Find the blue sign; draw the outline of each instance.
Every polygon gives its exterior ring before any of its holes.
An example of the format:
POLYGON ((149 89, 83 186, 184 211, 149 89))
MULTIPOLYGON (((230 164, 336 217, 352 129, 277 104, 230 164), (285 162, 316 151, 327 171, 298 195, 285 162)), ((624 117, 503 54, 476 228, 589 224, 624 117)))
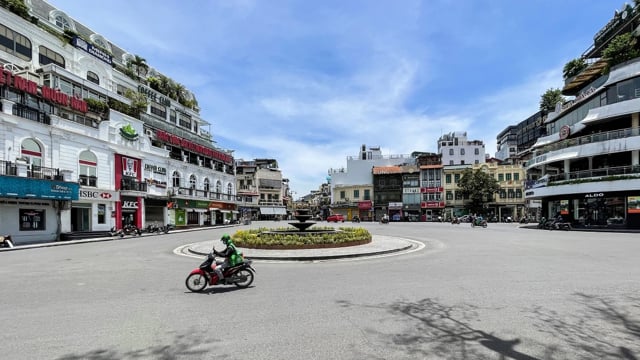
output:
POLYGON ((33 179, 29 178, 5 176, 0 176, 0 197, 19 198, 45 199, 58 200, 79 200, 79 184, 75 183, 59 181, 33 179))

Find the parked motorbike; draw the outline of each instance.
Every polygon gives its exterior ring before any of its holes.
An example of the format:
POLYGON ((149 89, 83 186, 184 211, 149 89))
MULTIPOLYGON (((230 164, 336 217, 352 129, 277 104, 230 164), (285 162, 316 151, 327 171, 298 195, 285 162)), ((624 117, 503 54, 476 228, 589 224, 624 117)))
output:
POLYGON ((389 222, 389 218, 387 217, 382 217, 380 220, 380 224, 388 224, 389 222))
POLYGON ((111 229, 111 232, 112 236, 118 236, 122 238, 126 235, 131 235, 135 236, 136 235, 141 236, 143 231, 135 226, 136 225, 131 224, 127 224, 121 229, 115 229, 115 227, 111 229))
POLYGON ((459 226, 460 222, 460 219, 458 217, 454 217, 451 222, 451 224, 458 224, 459 226))
POLYGON ((555 221, 548 221, 545 228, 549 230, 563 230, 568 231, 572 229, 571 224, 567 222, 555 221))
POLYGON ((529 221, 530 220, 526 217, 524 217, 520 219, 520 223, 525 224, 527 224, 529 221))
POLYGON ((545 229, 547 225, 546 225, 548 221, 547 220, 545 217, 542 217, 539 222, 537 226, 538 229, 545 229))
POLYGON ((10 235, 3 235, 5 236, 0 236, 0 248, 13 248, 14 246, 10 235))
POLYGON ((191 271, 185 281, 186 287, 193 292, 202 292, 207 286, 222 285, 235 285, 240 288, 246 288, 250 286, 254 279, 255 270, 251 266, 252 260, 246 260, 240 264, 232 267, 228 267, 224 272, 224 278, 220 283, 217 275, 214 270, 219 264, 216 260, 213 250, 207 256, 206 260, 197 268, 191 271))
POLYGON ((352 222, 356 223, 360 223, 360 218, 357 216, 353 216, 352 218, 352 222))
POLYGON ((169 232, 169 227, 167 226, 160 226, 156 224, 151 224, 147 226, 146 231, 148 233, 153 233, 151 234, 158 233, 156 234, 164 233, 166 233, 165 234, 169 232))
POLYGON ((480 227, 486 228, 488 225, 486 220, 478 218, 474 218, 471 223, 471 227, 482 226, 480 227))

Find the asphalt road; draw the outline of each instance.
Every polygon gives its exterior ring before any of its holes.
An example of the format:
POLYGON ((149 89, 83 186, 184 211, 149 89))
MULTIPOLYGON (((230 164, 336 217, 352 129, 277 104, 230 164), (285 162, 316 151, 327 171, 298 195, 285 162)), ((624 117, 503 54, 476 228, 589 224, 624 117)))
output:
MULTIPOLYGON (((406 223, 385 225, 360 223, 374 234, 398 236, 426 243, 422 251, 402 255, 343 261, 303 262, 254 262, 257 277, 252 288, 216 287, 203 294, 188 293, 183 282, 188 274, 202 259, 173 254, 180 245, 215 238, 234 229, 219 229, 0 253, 0 352, 5 359, 337 359, 640 359, 640 235, 634 234, 567 232, 521 229, 515 224, 491 224, 486 229, 439 223, 406 223)), ((255 223, 251 226, 281 226, 277 223, 255 223)))

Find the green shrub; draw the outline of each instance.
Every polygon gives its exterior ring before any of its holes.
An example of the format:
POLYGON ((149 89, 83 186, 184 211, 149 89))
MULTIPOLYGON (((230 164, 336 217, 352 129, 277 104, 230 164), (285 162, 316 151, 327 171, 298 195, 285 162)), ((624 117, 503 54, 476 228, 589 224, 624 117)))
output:
MULTIPOLYGON (((297 233, 297 229, 290 227, 273 229, 264 228, 241 230, 236 231, 232 236, 234 242, 237 246, 247 248, 262 247, 286 247, 291 248, 302 247, 300 248, 317 246, 319 247, 332 245, 339 246, 343 246, 353 243, 366 243, 371 241, 372 237, 370 233, 364 228, 341 227, 337 232, 327 233, 309 231, 302 234, 297 233)), ((331 227, 318 227, 313 230, 335 230, 331 227)))

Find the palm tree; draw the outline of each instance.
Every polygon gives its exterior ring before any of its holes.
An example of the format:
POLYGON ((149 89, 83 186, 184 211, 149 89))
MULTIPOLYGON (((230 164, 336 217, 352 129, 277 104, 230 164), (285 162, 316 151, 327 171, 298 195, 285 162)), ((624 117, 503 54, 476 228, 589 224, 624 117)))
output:
POLYGON ((556 104, 560 102, 560 103, 564 103, 565 99, 562 95, 561 89, 549 89, 541 96, 540 105, 540 110, 545 113, 549 113, 555 110, 556 104))
POLYGON ((135 67, 136 73, 139 78, 140 78, 142 72, 142 75, 146 75, 148 68, 149 68, 147 64, 145 59, 137 55, 135 55, 135 57, 131 60, 130 61, 131 65, 135 67))

